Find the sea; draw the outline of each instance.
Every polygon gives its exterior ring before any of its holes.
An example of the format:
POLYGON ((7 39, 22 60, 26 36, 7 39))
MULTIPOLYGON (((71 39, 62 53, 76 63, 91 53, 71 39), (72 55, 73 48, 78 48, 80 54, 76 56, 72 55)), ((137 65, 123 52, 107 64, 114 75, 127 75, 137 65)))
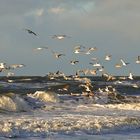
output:
POLYGON ((0 140, 9 140, 13 139, 18 140, 69 140, 115 140, 121 139, 122 140, 140 140, 140 77, 134 77, 133 80, 119 76, 112 80, 107 81, 101 77, 81 77, 78 79, 65 79, 58 77, 50 80, 47 76, 22 76, 6 77, 2 76, 4 77, 0 77, 0 140), (92 91, 92 95, 86 92, 83 85, 84 85, 88 78, 91 83, 92 91))

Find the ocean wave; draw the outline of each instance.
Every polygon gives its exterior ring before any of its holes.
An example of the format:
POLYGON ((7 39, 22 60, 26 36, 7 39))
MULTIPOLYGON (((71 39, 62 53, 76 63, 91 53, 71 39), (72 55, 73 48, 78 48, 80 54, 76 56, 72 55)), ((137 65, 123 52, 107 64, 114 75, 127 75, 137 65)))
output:
POLYGON ((9 94, 1 95, 0 98, 0 107, 1 111, 7 111, 12 112, 10 111, 14 112, 27 111, 31 110, 30 109, 30 108, 27 102, 21 97, 20 96, 13 93, 7 93, 9 94))

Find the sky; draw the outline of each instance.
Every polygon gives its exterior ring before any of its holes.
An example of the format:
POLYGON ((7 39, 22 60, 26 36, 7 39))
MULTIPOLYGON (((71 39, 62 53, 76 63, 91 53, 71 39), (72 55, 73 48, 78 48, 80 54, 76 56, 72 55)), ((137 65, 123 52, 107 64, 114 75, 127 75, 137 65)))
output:
MULTIPOLYGON (((74 74, 77 69, 93 69, 93 66, 89 65, 92 57, 98 57, 101 64, 105 66, 106 71, 114 75, 127 75, 130 71, 135 75, 140 76, 140 64, 134 64, 137 58, 140 54, 140 0, 0 0, 0 50, 0 62, 4 62, 8 65, 15 64, 26 64, 24 68, 17 69, 12 71, 17 75, 39 75, 43 76, 50 72, 62 71, 67 75, 74 74), (97 51, 93 52, 89 55, 77 54, 73 54, 74 47, 78 45, 83 45, 88 48, 97 46, 97 51), (119 63, 121 58, 130 63, 128 66, 121 69, 117 69, 113 66, 117 63, 119 63), (64 34, 70 37, 63 40, 52 39, 52 36, 58 34, 64 34), (60 59, 56 60, 52 53, 52 51, 66 54, 60 59), (106 62, 103 58, 108 54, 112 54, 112 61, 106 62), (43 46, 50 48, 46 50, 35 52, 34 49, 43 46), (79 60, 78 64, 74 66, 69 64, 72 59, 79 60), (35 32, 39 36, 35 36, 24 30, 27 28, 35 32)), ((6 72, 1 72, 0 75, 6 75, 6 72)))

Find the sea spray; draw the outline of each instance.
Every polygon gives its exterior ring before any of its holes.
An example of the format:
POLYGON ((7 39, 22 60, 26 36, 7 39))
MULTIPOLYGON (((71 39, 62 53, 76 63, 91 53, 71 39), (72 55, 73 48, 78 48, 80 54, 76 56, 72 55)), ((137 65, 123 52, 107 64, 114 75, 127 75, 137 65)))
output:
POLYGON ((34 98, 44 102, 58 102, 59 100, 59 98, 55 92, 53 92, 47 91, 49 92, 45 91, 37 91, 33 94, 30 94, 26 95, 32 98, 34 98))
POLYGON ((25 100, 18 95, 17 95, 13 93, 7 93, 9 94, 1 95, 0 98, 0 109, 2 110, 15 112, 28 111, 30 110, 30 108, 25 100))

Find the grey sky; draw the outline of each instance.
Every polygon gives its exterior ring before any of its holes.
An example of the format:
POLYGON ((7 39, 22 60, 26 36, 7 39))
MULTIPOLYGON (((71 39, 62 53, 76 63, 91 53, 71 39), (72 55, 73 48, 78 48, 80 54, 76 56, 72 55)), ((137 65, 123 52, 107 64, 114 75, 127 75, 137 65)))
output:
POLYGON ((91 57, 99 57, 102 63, 111 74, 118 75, 126 75, 131 71, 136 75, 140 75, 140 65, 134 63, 138 55, 140 55, 140 27, 140 0, 0 0, 0 47, 1 49, 0 54, 0 58, 1 62, 5 62, 8 64, 22 63, 26 65, 26 67, 15 71, 15 75, 44 75, 50 71, 54 72, 58 70, 62 71, 67 74, 74 74, 77 69, 93 68, 88 64, 91 57), (73 47, 79 44, 85 45, 87 48, 96 46, 99 50, 96 52, 91 53, 93 54, 87 56, 81 55, 75 55, 73 52, 73 47), (117 70, 113 67, 117 62, 118 64, 120 57, 131 63, 128 67, 121 70, 117 70), (67 38, 62 41, 55 40, 50 37, 55 34, 66 34, 72 38, 67 38), (59 60, 55 60, 50 50, 67 54, 63 58, 59 60), (33 52, 33 49, 42 46, 48 46, 49 50, 37 53, 33 52), (78 59, 81 62, 76 66, 71 66, 69 63, 72 58, 78 59), (38 34, 38 38, 24 31, 25 28, 29 28, 38 34), (113 56, 111 62, 105 62, 103 59, 106 54, 112 54, 113 56))

